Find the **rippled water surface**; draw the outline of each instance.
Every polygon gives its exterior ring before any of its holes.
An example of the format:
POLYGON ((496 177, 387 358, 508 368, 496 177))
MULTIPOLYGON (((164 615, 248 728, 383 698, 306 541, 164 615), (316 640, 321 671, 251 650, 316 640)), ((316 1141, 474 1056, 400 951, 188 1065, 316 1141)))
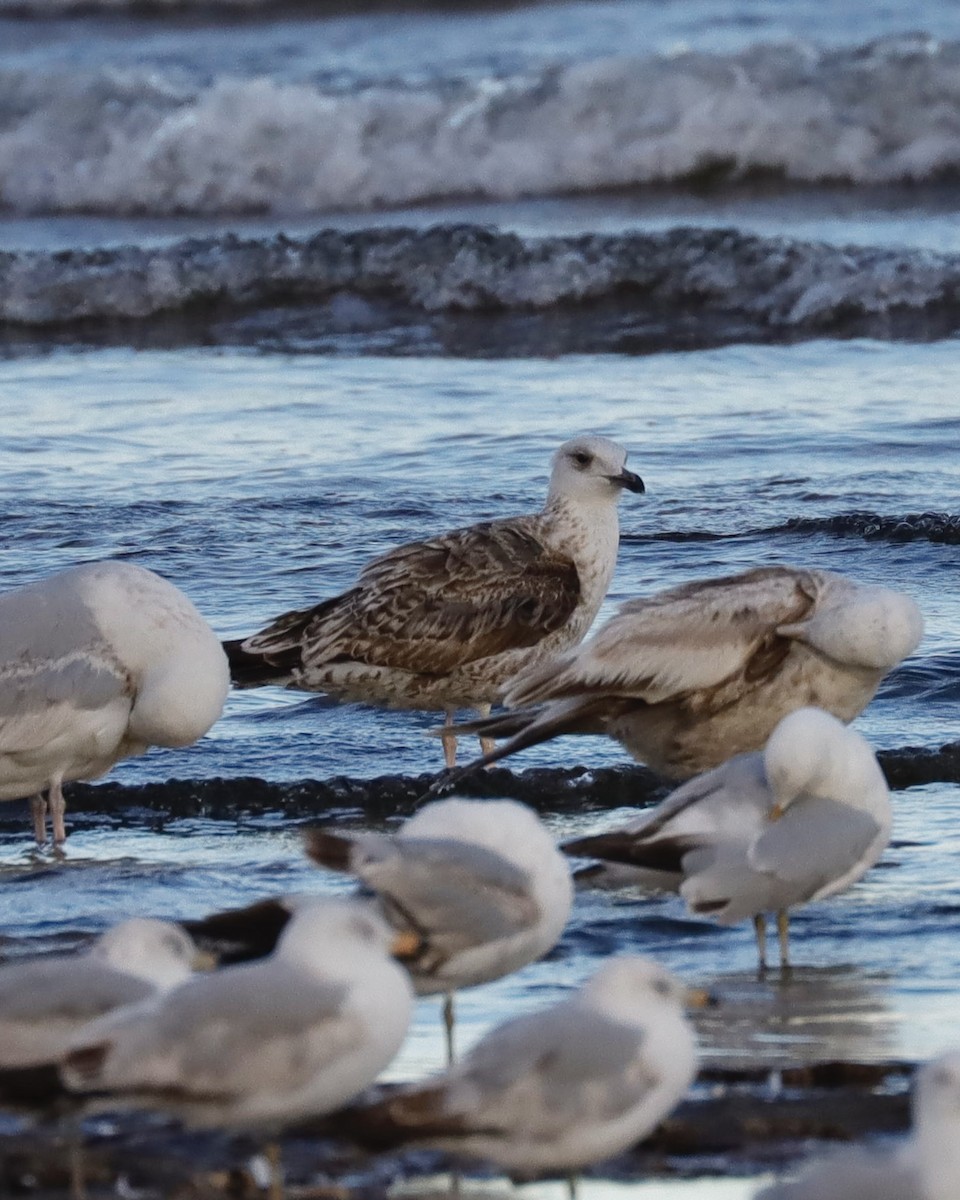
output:
MULTIPOLYGON (((621 600, 691 579, 778 561, 827 568, 910 591, 926 616, 927 636, 856 723, 878 749, 935 748, 960 738, 960 455, 960 234, 955 182, 960 165, 960 5, 684 0, 663 4, 604 2, 329 14, 257 3, 230 17, 222 0, 157 14, 146 5, 84 3, 0 0, 0 498, 0 587, 15 587, 75 563, 113 556, 151 567, 182 587, 224 637, 248 633, 281 612, 337 593, 375 553, 439 530, 540 507, 555 446, 574 433, 597 431, 624 443, 648 493, 622 499, 619 568, 600 619, 621 600), (294 270, 296 251, 273 235, 309 239, 328 224, 366 238, 346 283, 319 251, 294 270), (626 236, 569 247, 554 235, 623 235, 638 230, 664 234, 661 275, 644 280, 645 251, 626 236), (376 229, 447 222, 473 227, 425 241, 377 239, 376 229), (696 231, 731 227, 730 248, 696 231), (518 233, 500 242, 479 226, 518 233), (599 346, 638 352, 572 354, 599 346)), ((507 1015, 552 1001, 619 949, 651 953, 723 1000, 699 1025, 705 1060, 729 1066, 924 1058, 955 1041, 960 985, 960 786, 943 780, 894 792, 894 839, 879 865, 849 893, 794 914, 794 976, 756 978, 753 932, 690 919, 677 898, 584 885, 562 943, 545 961, 460 997, 460 1045, 507 1015)), ((33 850, 24 806, 8 805, 0 818, 0 949, 15 954, 71 946, 124 912, 189 917, 270 895, 345 889, 302 859, 297 825, 279 812, 184 817, 153 810, 74 811, 64 861, 33 850)), ((126 784, 249 776, 287 782, 432 773, 442 761, 431 714, 391 713, 271 688, 231 694, 224 717, 197 746, 120 763, 109 777, 126 784)), ((629 1194, 659 1200, 748 1200, 757 1179, 701 1178, 631 1182, 629 1194)), ((513 767, 621 764, 621 748, 597 738, 562 739, 518 755, 513 767)), ((442 1061, 438 1003, 425 999, 391 1078, 417 1077, 442 1061)), ((544 817, 559 838, 600 830, 629 812, 577 811, 559 795, 544 817)), ((590 1179, 583 1200, 621 1200, 622 1184, 590 1179)), ((504 1194, 502 1180, 470 1180, 477 1199, 504 1194)), ((560 1200, 560 1184, 530 1185, 529 1200, 560 1200)))
MULTIPOLYGON (((894 676, 858 724, 880 746, 939 745, 956 737, 956 641, 960 620, 956 544, 837 526, 834 518, 868 510, 890 519, 949 507, 957 489, 960 416, 943 400, 960 388, 955 348, 853 342, 654 356, 521 361, 293 358, 219 352, 69 354, 0 365, 5 414, 3 582, 12 586, 77 561, 115 555, 155 568, 185 589, 222 634, 241 634, 276 613, 343 589, 368 557, 404 539, 451 526, 537 507, 543 497, 550 453, 560 440, 583 429, 602 431, 626 444, 649 492, 623 500, 621 560, 605 613, 620 599, 695 577, 778 560, 820 566, 905 588, 921 602, 929 629, 916 658, 894 676)), ((584 891, 568 935, 552 959, 463 997, 461 1012, 465 1038, 510 1011, 543 1003, 616 948, 651 951, 688 977, 715 982, 728 1001, 722 1018, 703 1026, 706 1050, 723 1060, 924 1057, 950 1036, 960 961, 959 792, 945 783, 896 794, 895 843, 879 868, 850 894, 799 912, 794 920, 798 972, 789 985, 756 982, 751 929, 722 930, 686 917, 677 899, 644 899, 629 892, 584 891)), ((268 894, 339 887, 302 861, 296 830, 269 820, 78 820, 65 864, 32 863, 27 832, 7 834, 3 850, 5 924, 19 940, 99 927, 122 906, 187 917, 268 894)), ((153 752, 113 770, 120 781, 250 775, 282 780, 427 772, 439 766, 439 746, 422 735, 436 721, 427 714, 387 713, 271 689, 232 695, 224 718, 196 748, 153 752)), ((620 748, 598 739, 564 739, 525 753, 514 765, 622 762, 620 748)), ((397 1073, 412 1074, 438 1061, 437 1005, 426 1001, 397 1073)), ((558 835, 602 828, 608 816, 553 817, 558 835)))

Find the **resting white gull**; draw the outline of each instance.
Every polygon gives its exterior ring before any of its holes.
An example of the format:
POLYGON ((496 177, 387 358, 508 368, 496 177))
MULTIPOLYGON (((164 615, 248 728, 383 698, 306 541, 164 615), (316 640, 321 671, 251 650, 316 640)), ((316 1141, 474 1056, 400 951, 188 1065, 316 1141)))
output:
MULTIPOLYGON (((287 1123, 337 1109, 366 1088, 397 1053, 406 1034, 413 1006, 408 974, 388 956, 394 933, 369 907, 350 901, 319 901, 296 912, 269 958, 195 977, 154 999, 120 1010, 85 1027, 73 1039, 60 1067, 65 1086, 78 1092, 107 1093, 116 1105, 165 1109, 190 1125, 254 1131, 271 1137, 287 1123)), ((273 1194, 280 1194, 275 1177, 273 1194)))
MULTIPOLYGON (((130 918, 110 928, 83 953, 47 955, 22 962, 14 961, 0 965, 0 1107, 47 1116, 76 1116, 83 1102, 64 1092, 58 1066, 71 1038, 91 1021, 127 1005, 136 1004, 186 980, 194 968, 210 965, 179 925, 147 918, 130 918)), ((68 1137, 71 1196, 84 1196, 83 1169, 78 1127, 73 1123, 68 1137)))
MULTIPOLYGON (((512 675, 573 645, 585 636, 606 594, 614 571, 619 541, 617 503, 622 490, 644 491, 640 477, 625 469, 626 452, 606 437, 582 436, 565 443, 556 452, 546 501, 541 513, 480 523, 396 548, 368 564, 350 590, 305 609, 286 613, 252 636, 224 643, 237 686, 275 684, 388 707, 446 712, 448 725, 456 709, 471 708, 487 713, 512 675)), ((443 735, 447 766, 455 762, 456 735, 443 735)))
MULTIPOLYGON (((383 915, 400 932, 408 934, 402 957, 419 995, 443 994, 448 1057, 453 1057, 453 992, 497 979, 543 956, 556 944, 568 920, 574 893, 568 861, 533 810, 511 800, 479 801, 452 798, 424 806, 394 834, 328 829, 307 830, 305 840, 308 855, 325 867, 349 873, 371 890, 383 915)), ((184 923, 198 942, 237 959, 267 953, 304 898, 290 896, 184 923)))
POLYGON ((625 828, 564 843, 566 853, 626 864, 654 873, 657 886, 676 888, 694 913, 706 915, 725 925, 754 917, 761 970, 765 968, 765 914, 777 914, 782 967, 788 967, 788 911, 792 906, 841 893, 861 878, 880 856, 889 842, 892 816, 888 788, 873 751, 862 736, 822 710, 805 708, 784 717, 771 735, 763 752, 741 755, 679 787, 659 805, 625 828))
POLYGON ((146 918, 130 918, 110 928, 82 953, 49 955, 0 965, 0 1078, 5 1068, 22 1068, 53 1063, 61 1056, 70 1037, 89 1021, 126 1004, 136 1003, 186 980, 201 960, 189 935, 177 924, 146 918))
POLYGON ((216 635, 183 592, 150 571, 128 563, 108 561, 83 565, 0 595, 0 801, 31 797, 35 835, 39 844, 45 840, 47 804, 51 812, 55 845, 65 840, 63 781, 96 779, 122 758, 140 754, 151 746, 182 747, 199 739, 220 716, 229 687, 227 662, 216 635))
POLYGON ((756 1200, 956 1200, 960 1195, 960 1050, 940 1055, 919 1069, 913 1093, 913 1130, 911 1138, 894 1152, 862 1148, 846 1149, 808 1166, 796 1179, 766 1187, 756 1194, 756 1200))
POLYGON ((690 993, 672 974, 648 959, 628 956, 612 959, 574 993, 551 1008, 513 1018, 486 1034, 457 1065, 435 1079, 410 1086, 374 1104, 352 1106, 341 1123, 346 1135, 373 1146, 424 1145, 490 1161, 521 1177, 549 1173, 574 1174, 586 1165, 614 1156, 647 1135, 673 1108, 689 1088, 696 1071, 695 1038, 683 1011, 686 1003, 704 1004, 704 993, 690 993))
POLYGON ((482 759, 487 763, 565 733, 604 733, 621 742, 634 757, 670 778, 683 779, 718 765, 734 754, 760 749, 781 717, 805 704, 823 708, 844 721, 851 721, 871 700, 884 676, 916 648, 924 631, 920 612, 911 597, 886 587, 861 584, 833 572, 774 565, 727 577, 693 582, 624 604, 586 644, 520 675, 509 685, 504 698, 513 711, 455 728, 510 739, 482 759))

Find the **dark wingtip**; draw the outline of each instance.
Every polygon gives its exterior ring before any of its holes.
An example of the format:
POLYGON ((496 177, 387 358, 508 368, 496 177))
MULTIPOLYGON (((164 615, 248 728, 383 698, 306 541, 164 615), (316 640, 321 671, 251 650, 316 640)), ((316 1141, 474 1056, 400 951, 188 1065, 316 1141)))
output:
POLYGON ((221 643, 228 660, 232 684, 238 688, 261 686, 286 679, 286 672, 275 665, 267 662, 258 655, 249 653, 243 649, 244 639, 225 640, 221 643))
POLYGON ((351 839, 322 828, 309 828, 303 831, 304 849, 309 858, 320 865, 333 870, 345 872, 349 871, 353 844, 351 839))
POLYGON ((576 839, 562 843, 560 848, 564 853, 573 857, 591 858, 671 874, 681 874, 683 856, 692 847, 690 842, 680 838, 660 838, 646 842, 622 833, 614 832, 576 839))
POLYGON ((291 910, 282 900, 266 899, 243 908, 213 914, 201 919, 182 921, 181 925, 193 938, 198 945, 213 952, 222 966, 263 957, 273 951, 280 936, 292 916, 291 910))
POLYGON ((57 1065, 48 1063, 27 1067, 9 1067, 0 1069, 0 1106, 24 1109, 47 1109, 66 1099, 69 1095, 62 1082, 57 1065))

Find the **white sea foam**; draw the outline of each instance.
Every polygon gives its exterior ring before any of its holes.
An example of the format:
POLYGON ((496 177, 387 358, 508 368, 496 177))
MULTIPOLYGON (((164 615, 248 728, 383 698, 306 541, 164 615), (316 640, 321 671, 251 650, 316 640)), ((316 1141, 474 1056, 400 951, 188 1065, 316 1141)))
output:
POLYGON ((799 43, 756 47, 729 57, 690 52, 668 58, 607 57, 502 79, 378 87, 326 94, 311 84, 225 76, 203 85, 155 70, 30 74, 8 71, 0 76, 0 202, 20 212, 203 213, 356 210, 460 195, 502 199, 675 180, 718 167, 735 175, 772 170, 799 181, 844 180, 859 184, 926 179, 960 169, 960 45, 916 37, 885 40, 852 50, 817 50, 799 43))

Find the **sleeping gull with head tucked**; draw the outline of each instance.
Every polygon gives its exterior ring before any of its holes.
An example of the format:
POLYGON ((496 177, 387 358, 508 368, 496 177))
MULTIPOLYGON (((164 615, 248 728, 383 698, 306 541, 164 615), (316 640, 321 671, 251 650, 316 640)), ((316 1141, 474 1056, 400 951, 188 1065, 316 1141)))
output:
POLYGON ((788 910, 795 905, 835 895, 849 888, 878 860, 889 841, 892 816, 888 788, 873 751, 863 737, 820 709, 804 708, 784 717, 771 735, 763 752, 736 756, 723 765, 682 785, 654 809, 623 829, 566 842, 562 848, 569 854, 640 867, 657 886, 677 889, 693 913, 706 915, 726 925, 754 917, 761 970, 765 967, 765 914, 777 913, 782 967, 788 967, 788 910))
POLYGON ((706 1003, 705 994, 689 992, 672 974, 648 959, 625 955, 608 962, 572 995, 546 1010, 515 1017, 487 1033, 456 1066, 432 1080, 410 1086, 372 1104, 354 1106, 344 1114, 344 1133, 370 1146, 423 1145, 492 1162, 521 1177, 556 1172, 571 1176, 585 1166, 618 1154, 646 1135, 671 1111, 689 1088, 697 1069, 694 1034, 684 1014, 684 1005, 706 1003))
MULTIPOLYGON (((242 687, 275 684, 387 707, 446 712, 449 726, 456 709, 471 708, 487 713, 513 675, 566 649, 585 636, 605 596, 614 571, 619 540, 617 505, 622 490, 643 492, 642 479, 625 468, 626 453, 618 444, 599 436, 581 436, 565 443, 555 453, 546 503, 538 514, 485 522, 398 547, 367 564, 350 590, 306 609, 285 613, 254 635, 225 643, 235 684, 242 687)), ((445 763, 455 764, 456 734, 444 733, 445 763)))
POLYGON ((687 584, 627 603, 585 644, 521 674, 506 689, 505 701, 512 711, 456 728, 509 739, 481 761, 489 763, 559 735, 574 733, 606 734, 622 743, 636 759, 670 778, 683 779, 716 766, 734 754, 760 749, 781 717, 806 704, 821 707, 846 722, 858 715, 872 698, 885 675, 917 648, 924 627, 916 602, 904 594, 882 586, 864 585, 830 571, 777 566, 687 584))
POLYGON ((110 928, 81 954, 58 954, 22 961, 8 961, 0 966, 0 1080, 5 1068, 22 1068, 54 1063, 61 1056, 70 1038, 87 1022, 124 1005, 135 1003, 186 980, 199 961, 195 945, 184 930, 174 923, 146 918, 130 918, 110 928))
POLYGON ((764 1187, 754 1200, 956 1200, 960 1195, 960 1050, 940 1055, 919 1069, 913 1093, 913 1136, 894 1153, 863 1149, 846 1149, 811 1165, 794 1180, 764 1187))
MULTIPOLYGON (((379 909, 395 929, 408 935, 402 957, 419 995, 443 994, 448 1060, 453 1060, 453 992, 504 976, 543 956, 557 943, 570 914, 573 892, 569 863, 533 810, 511 800, 481 801, 452 798, 424 806, 394 834, 321 828, 305 832, 306 852, 322 866, 349 873, 373 893, 379 909)), ((292 896, 184 923, 200 942, 239 958, 267 953, 289 918, 305 900, 292 896)))
POLYGON ((272 1135, 284 1125, 337 1109, 365 1089, 396 1055, 406 1035, 412 1008, 412 993, 407 973, 388 956, 395 935, 376 913, 355 901, 319 901, 299 909, 286 927, 273 954, 266 959, 197 976, 151 1001, 131 1006, 89 1024, 74 1037, 60 1067, 67 1089, 104 1094, 122 1106, 163 1109, 193 1126, 255 1131, 272 1135))
POLYGON ((181 591, 149 570, 128 563, 108 561, 83 565, 0 595, 0 801, 30 797, 37 843, 45 841, 47 805, 51 812, 55 845, 65 840, 63 781, 96 779, 122 758, 143 753, 151 746, 182 747, 199 739, 220 716, 229 687, 227 662, 216 635, 181 591))

